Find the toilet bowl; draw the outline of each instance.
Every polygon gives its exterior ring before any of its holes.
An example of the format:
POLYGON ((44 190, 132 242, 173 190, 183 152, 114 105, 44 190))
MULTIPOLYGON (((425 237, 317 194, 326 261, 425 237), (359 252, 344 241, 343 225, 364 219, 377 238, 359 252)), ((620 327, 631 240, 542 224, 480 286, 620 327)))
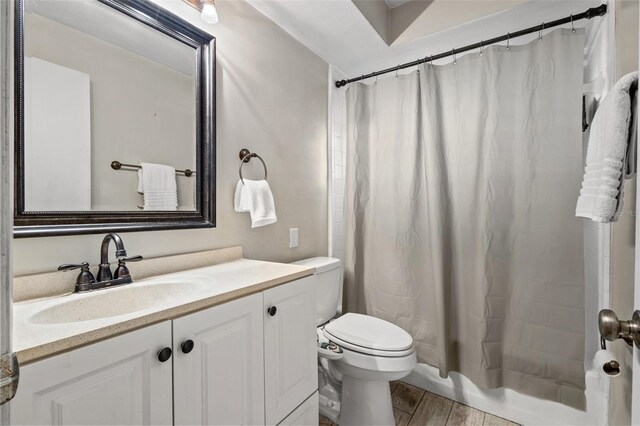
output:
POLYGON ((321 257, 300 261, 295 263, 316 267, 318 301, 317 305, 319 374, 320 413, 342 426, 353 425, 395 425, 390 393, 389 382, 403 378, 410 373, 417 364, 412 337, 401 328, 384 320, 366 315, 349 313, 339 316, 341 304, 342 284, 342 268, 339 259, 321 257))
POLYGON ((395 425, 388 382, 403 378, 411 372, 417 363, 411 336, 404 330, 386 321, 374 317, 352 313, 348 313, 325 325, 323 329, 324 336, 343 350, 343 357, 328 361, 338 371, 342 374, 341 386, 341 409, 338 421, 340 425, 395 425))

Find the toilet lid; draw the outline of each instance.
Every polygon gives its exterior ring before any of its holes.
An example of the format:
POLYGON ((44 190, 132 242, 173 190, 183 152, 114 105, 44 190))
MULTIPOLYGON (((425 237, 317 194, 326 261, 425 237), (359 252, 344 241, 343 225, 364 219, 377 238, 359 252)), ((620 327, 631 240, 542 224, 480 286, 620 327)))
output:
POLYGON ((412 352, 413 338, 401 328, 391 323, 381 319, 361 314, 348 313, 327 324, 324 328, 324 333, 327 338, 344 347, 360 352, 383 356, 402 356, 412 352))

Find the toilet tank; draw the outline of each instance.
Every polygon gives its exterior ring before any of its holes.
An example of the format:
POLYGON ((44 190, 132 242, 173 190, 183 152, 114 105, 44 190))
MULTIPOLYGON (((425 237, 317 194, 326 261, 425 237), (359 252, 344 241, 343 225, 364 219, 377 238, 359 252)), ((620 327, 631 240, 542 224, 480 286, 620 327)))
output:
POLYGON ((294 264, 316 268, 315 278, 317 291, 317 326, 321 325, 327 322, 341 312, 342 308, 342 293, 343 271, 342 264, 339 259, 327 257, 316 257, 293 262, 294 264))

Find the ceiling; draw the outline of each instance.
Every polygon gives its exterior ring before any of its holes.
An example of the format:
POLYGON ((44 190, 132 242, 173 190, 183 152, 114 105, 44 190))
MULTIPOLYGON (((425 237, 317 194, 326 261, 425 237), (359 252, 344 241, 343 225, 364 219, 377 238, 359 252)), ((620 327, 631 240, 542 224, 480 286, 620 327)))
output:
MULTIPOLYGON (((401 42, 387 42, 371 22, 376 20, 364 16, 361 10, 363 4, 356 5, 357 0, 302 0, 296 1, 246 0, 253 6, 314 52, 348 76, 358 76, 430 55, 480 41, 584 11, 600 4, 600 0, 495 0, 411 0, 390 10, 397 11, 403 8, 430 5, 440 3, 438 7, 427 7, 422 13, 415 15, 412 23, 421 29, 406 27, 414 35, 401 42), (430 32, 436 24, 438 29, 434 32, 430 32), (470 15, 469 10, 476 11, 470 15)), ((529 41, 524 38, 512 40, 512 44, 529 41)), ((576 26, 584 26, 583 22, 576 22, 576 26)), ((377 0, 364 0, 373 3, 377 0)))
POLYGON ((526 0, 351 0, 387 45, 395 45, 417 39, 439 31, 494 14, 513 7, 524 2, 526 0))
POLYGON ((411 0, 390 10, 389 15, 390 37, 387 42, 394 45, 414 40, 453 27, 486 17, 514 7, 525 2, 525 0, 411 0))
POLYGON ((384 0, 387 5, 389 8, 393 8, 401 5, 412 0, 384 0))

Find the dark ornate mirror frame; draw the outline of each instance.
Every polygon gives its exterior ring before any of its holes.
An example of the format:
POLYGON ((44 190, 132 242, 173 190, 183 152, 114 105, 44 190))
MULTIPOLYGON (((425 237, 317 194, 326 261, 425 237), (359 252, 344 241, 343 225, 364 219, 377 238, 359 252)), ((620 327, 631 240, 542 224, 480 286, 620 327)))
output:
POLYGON ((196 210, 192 212, 71 212, 25 211, 24 174, 24 0, 16 0, 15 21, 15 152, 14 237, 36 237, 94 233, 180 229, 215 227, 215 182, 215 38, 156 5, 145 0, 96 0, 124 14, 193 48, 197 54, 196 127, 196 183, 197 187, 196 210))

